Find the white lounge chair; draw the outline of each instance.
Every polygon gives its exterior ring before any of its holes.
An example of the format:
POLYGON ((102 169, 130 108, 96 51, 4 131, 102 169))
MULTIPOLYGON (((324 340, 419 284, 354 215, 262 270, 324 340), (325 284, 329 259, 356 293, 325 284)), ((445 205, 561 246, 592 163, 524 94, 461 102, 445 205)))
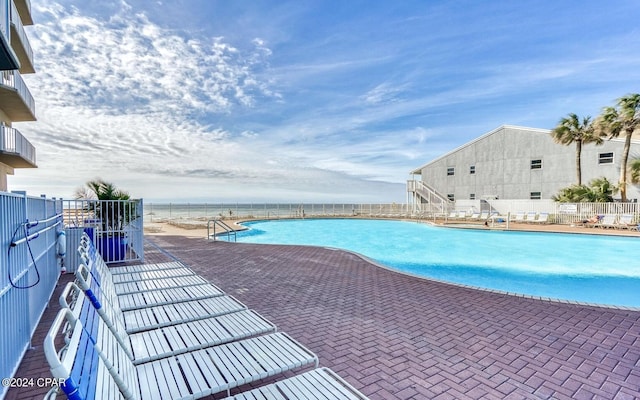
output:
POLYGON ((638 230, 638 223, 634 221, 634 215, 630 214, 621 214, 616 225, 616 228, 634 230, 638 230))
POLYGON ((154 306, 199 300, 225 295, 223 291, 214 285, 208 282, 198 285, 171 287, 160 288, 152 290, 118 294, 116 290, 116 286, 110 281, 110 277, 108 273, 100 275, 97 269, 92 272, 85 265, 81 264, 75 271, 76 283, 84 290, 90 290, 97 291, 99 287, 110 302, 118 304, 121 310, 125 311, 154 306))
POLYGON ((134 293, 180 286, 188 286, 208 284, 207 280, 193 273, 189 268, 185 267, 162 271, 136 272, 138 273, 121 274, 114 277, 109 268, 89 240, 84 240, 78 248, 78 253, 89 270, 100 275, 103 281, 107 279, 113 284, 115 293, 120 294, 134 293), (145 278, 144 274, 151 274, 145 278))
POLYGON ((103 307, 110 320, 121 319, 128 333, 132 333, 206 318, 221 315, 246 309, 246 307, 231 296, 223 295, 198 300, 136 308, 128 310, 122 310, 118 303, 118 298, 113 292, 109 293, 109 288, 95 284, 88 289, 83 287, 82 289, 95 305, 99 309, 103 307))
POLYGON ((525 214, 524 211, 518 211, 515 216, 514 220, 512 221, 517 222, 524 222, 525 218, 525 214))
POLYGON ((526 217, 524 218, 524 222, 530 223, 536 221, 537 214, 538 213, 534 211, 530 211, 526 213, 526 217))
POLYGON ((113 275, 125 274, 139 272, 167 271, 173 269, 180 269, 185 267, 185 265, 177 261, 171 261, 173 262, 154 263, 133 265, 117 266, 119 267, 110 266, 109 269, 113 275))
POLYGON ((110 306, 108 302, 100 304, 100 308, 96 308, 93 302, 87 299, 83 291, 73 283, 68 283, 61 296, 60 302, 63 307, 71 310, 75 319, 79 319, 83 322, 90 318, 102 318, 107 326, 118 339, 123 348, 134 364, 139 364, 162 358, 187 352, 276 331, 276 327, 253 310, 244 310, 212 317, 132 334, 128 334, 124 326, 120 320, 108 316, 116 313, 103 311, 110 306))
POLYGON ((185 353, 137 365, 130 360, 116 336, 106 326, 101 318, 87 319, 84 325, 80 319, 74 320, 68 309, 62 309, 45 339, 45 353, 54 377, 66 381, 62 388, 68 395, 77 391, 88 393, 93 389, 101 393, 97 398, 123 398, 139 400, 199 398, 218 393, 228 392, 232 388, 300 368, 318 365, 317 356, 284 333, 275 333, 185 353), (66 339, 66 351, 60 353, 56 347, 56 337, 66 323, 72 328, 66 339), (113 390, 114 381, 122 396, 113 390), (92 382, 90 388, 84 389, 85 382, 92 382), (89 377, 95 373, 97 378, 89 377), (102 397, 106 393, 110 396, 102 397))
MULTIPOLYGON (((178 261, 174 261, 170 262, 154 263, 149 264, 129 265, 116 267, 104 265, 115 275, 120 274, 147 272, 167 271, 175 269, 188 269, 188 267, 178 261)), ((97 257, 104 262, 95 245, 88 234, 83 233, 78 248, 78 254, 84 259, 97 257)), ((190 274, 194 274, 196 273, 189 269, 190 274)))
POLYGON ((595 226, 597 226, 604 229, 609 228, 616 228, 616 224, 617 216, 616 214, 605 214, 603 217, 595 226))
POLYGON ((229 400, 285 399, 326 400, 364 400, 366 397, 342 379, 334 372, 327 368, 318 368, 300 375, 295 376, 278 382, 224 399, 229 400))
POLYGON ((549 213, 547 212, 542 212, 538 214, 538 218, 535 220, 530 222, 541 224, 545 224, 549 222, 549 213))

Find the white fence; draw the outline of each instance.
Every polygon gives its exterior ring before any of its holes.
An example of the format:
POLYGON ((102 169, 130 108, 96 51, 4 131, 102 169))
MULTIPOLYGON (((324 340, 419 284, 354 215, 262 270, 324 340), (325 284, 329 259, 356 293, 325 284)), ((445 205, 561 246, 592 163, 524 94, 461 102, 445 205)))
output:
POLYGON ((351 217, 355 216, 374 217, 392 217, 411 216, 409 205, 396 203, 382 204, 357 204, 349 203, 327 204, 289 203, 285 204, 269 203, 252 204, 248 203, 202 203, 198 204, 180 203, 156 204, 148 203, 145 207, 144 221, 151 223, 155 222, 178 221, 183 220, 206 221, 213 218, 235 219, 286 218, 327 217, 351 217))
MULTIPOLYGON (((24 354, 31 344, 30 340, 46 307, 57 282, 60 272, 57 255, 57 232, 62 229, 61 219, 62 205, 61 201, 42 197, 30 197, 23 193, 12 193, 0 192, 0 250, 3 254, 0 258, 0 326, 2 330, 0 337, 0 377, 6 378, 13 376, 24 354)), ((4 384, 0 389, 0 399, 5 395, 7 388, 4 384)))
POLYGON ((113 263, 137 261, 144 261, 143 204, 143 200, 65 200, 63 214, 65 226, 70 232, 70 239, 80 238, 80 231, 86 231, 92 238, 98 250, 107 263, 113 263))
MULTIPOLYGON (((149 223, 158 222, 206 221, 213 218, 234 219, 306 218, 317 217, 353 217, 431 219, 445 217, 449 213, 414 210, 412 204, 387 203, 383 204, 246 204, 239 203, 199 204, 176 203, 166 204, 149 204, 145 206, 144 220, 149 223)), ((469 216, 473 213, 487 212, 503 216, 514 215, 519 212, 548 212, 550 223, 571 224, 591 218, 595 215, 614 214, 618 215, 631 214, 635 216, 634 221, 640 222, 640 203, 558 203, 551 200, 458 200, 450 211, 465 211, 469 216)))
POLYGON ((549 214, 549 221, 553 223, 564 224, 573 224, 590 218, 596 215, 603 215, 607 214, 618 215, 629 214, 634 216, 634 221, 640 222, 640 203, 623 203, 619 202, 601 203, 559 203, 552 200, 458 200, 455 204, 455 211, 465 211, 469 215, 474 212, 479 212, 486 211, 504 216, 510 215, 514 215, 519 212, 534 212, 539 213, 544 212, 549 214))

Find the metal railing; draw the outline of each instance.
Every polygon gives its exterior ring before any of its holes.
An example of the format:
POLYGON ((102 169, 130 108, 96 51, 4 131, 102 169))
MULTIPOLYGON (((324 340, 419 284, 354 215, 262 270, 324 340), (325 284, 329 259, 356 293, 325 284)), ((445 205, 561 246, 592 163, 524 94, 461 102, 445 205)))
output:
POLYGON ((199 221, 204 225, 209 220, 217 218, 226 220, 249 219, 300 218, 323 217, 408 217, 412 214, 409 205, 401 203, 363 204, 347 203, 327 204, 315 203, 311 204, 307 203, 204 203, 197 204, 188 203, 146 203, 144 218, 146 223, 163 222, 199 221))
POLYGON ((486 211, 503 216, 514 215, 518 212, 545 212, 549 214, 549 223, 572 224, 589 218, 596 214, 631 214, 636 216, 636 220, 640 221, 640 203, 582 203, 576 204, 558 203, 550 200, 482 200, 459 200, 448 205, 448 211, 444 212, 438 207, 431 209, 415 209, 413 204, 391 203, 369 204, 276 204, 224 203, 214 204, 210 203, 196 204, 184 203, 156 204, 149 203, 145 205, 144 221, 148 223, 173 223, 179 225, 195 224, 205 227, 208 221, 213 219, 226 220, 301 218, 319 218, 323 217, 336 218, 392 218, 429 219, 444 218, 451 211, 467 211, 468 215, 478 212, 486 211))
POLYGON ((216 218, 208 221, 207 224, 207 239, 217 240, 218 234, 216 231, 216 226, 220 226, 223 231, 221 234, 226 234, 227 240, 229 242, 231 241, 231 237, 233 237, 234 242, 237 241, 237 232, 230 226, 220 219, 216 218), (213 234, 211 234, 211 226, 213 226, 213 234))
POLYGON ((36 149, 17 129, 0 124, 0 152, 16 153, 26 160, 35 165, 36 163, 36 149))
POLYGON ((34 56, 33 55, 33 51, 27 36, 25 32, 21 17, 17 10, 16 6, 12 0, 11 5, 11 23, 15 28, 15 30, 24 50, 25 53, 31 65, 33 65, 34 56))
MULTIPOLYGON (((0 377, 13 377, 26 350, 31 347, 31 338, 55 288, 60 272, 57 250, 57 233, 62 227, 61 222, 62 202, 58 200, 41 197, 30 197, 23 193, 12 193, 0 192, 0 250, 4 254, 0 259, 0 323, 2 330, 0 338, 0 377)), ((5 395, 7 387, 3 385, 0 389, 0 399, 5 395)))
POLYGON ((10 10, 3 0, 0 4, 0 34, 4 36, 5 40, 3 41, 7 44, 11 43, 10 42, 10 29, 9 31, 10 23, 10 10))
POLYGON ((407 183, 407 191, 412 195, 411 202, 413 206, 412 209, 414 213, 426 213, 430 214, 439 213, 447 213, 452 207, 454 203, 423 181, 409 180, 407 183))
POLYGON ((107 263, 114 263, 136 261, 144 261, 144 243, 143 200, 64 200, 63 216, 65 227, 70 229, 81 228, 92 237, 97 249, 107 263))
POLYGON ((0 83, 5 86, 15 89, 29 109, 34 116, 35 114, 35 101, 28 88, 26 84, 18 71, 14 70, 12 71, 2 71, 2 79, 0 83))
POLYGON ((510 215, 512 217, 519 213, 545 213, 549 215, 547 222, 568 225, 580 223, 591 218, 595 215, 621 215, 626 214, 634 216, 633 221, 640 222, 640 203, 623 203, 619 202, 599 203, 560 203, 549 199, 535 200, 527 200, 508 199, 501 200, 490 199, 486 200, 459 200, 455 202, 455 211, 464 212, 468 215, 479 212, 487 211, 503 217, 510 215))

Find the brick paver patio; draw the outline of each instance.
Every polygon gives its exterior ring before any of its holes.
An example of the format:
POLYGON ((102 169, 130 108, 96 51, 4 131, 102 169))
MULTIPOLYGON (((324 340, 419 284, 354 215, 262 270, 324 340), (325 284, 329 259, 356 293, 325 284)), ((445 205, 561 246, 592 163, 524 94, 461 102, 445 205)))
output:
MULTIPOLYGON (((165 261, 171 254, 217 285, 278 325, 280 330, 286 332, 318 354, 322 366, 330 367, 372 399, 597 399, 640 399, 640 312, 550 302, 465 288, 408 276, 377 267, 350 253, 315 247, 236 244, 173 236, 151 236, 146 247, 146 262, 165 261)), ((16 376, 48 376, 42 366, 41 339, 37 337, 33 342, 39 346, 28 354, 16 376)), ((42 398, 43 392, 12 389, 6 399, 42 398)), ((46 333, 46 326, 39 329, 38 336, 46 333)))

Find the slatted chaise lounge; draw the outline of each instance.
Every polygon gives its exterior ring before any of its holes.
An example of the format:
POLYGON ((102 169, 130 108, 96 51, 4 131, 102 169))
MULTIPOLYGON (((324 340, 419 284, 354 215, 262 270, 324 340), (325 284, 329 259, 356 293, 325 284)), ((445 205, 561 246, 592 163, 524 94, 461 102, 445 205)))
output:
POLYGON ((601 220, 596 224, 593 226, 597 226, 600 227, 604 229, 609 228, 616 228, 617 221, 617 215, 615 214, 605 214, 601 220))
MULTIPOLYGON (((163 271, 178 268, 185 268, 185 265, 177 261, 170 261, 172 262, 153 263, 145 264, 129 265, 114 267, 115 266, 109 267, 109 269, 113 275, 127 273, 157 271, 163 271)), ((85 251, 95 253, 98 251, 93 244, 90 237, 85 233, 81 236, 80 245, 85 251)))
POLYGON ((537 212, 533 211, 530 211, 526 213, 526 215, 524 221, 525 222, 529 223, 536 222, 537 212))
POLYGON ((201 300, 212 297, 224 295, 224 292, 216 286, 209 283, 198 285, 179 287, 171 287, 160 289, 132 293, 118 294, 110 280, 108 273, 105 275, 100 275, 96 269, 92 274, 85 265, 81 264, 76 270, 75 274, 76 278, 76 283, 84 290, 91 290, 96 291, 101 288, 105 296, 107 296, 112 303, 117 303, 122 311, 132 310, 154 306, 201 300))
POLYGON ((178 268, 178 269, 186 267, 185 265, 178 261, 170 261, 172 262, 153 263, 132 265, 118 266, 110 266, 109 268, 112 274, 115 275, 130 273, 140 272, 159 271, 166 271, 178 268))
POLYGON ((514 221, 515 222, 524 222, 525 220, 525 215, 524 211, 518 211, 515 216, 514 221))
POLYGON ((334 372, 327 368, 319 368, 282 381, 246 392, 238 394, 224 400, 255 400, 259 399, 282 400, 325 400, 329 399, 352 400, 364 400, 366 397, 342 379, 334 372))
POLYGON ((544 224, 548 223, 549 219, 549 213, 547 212, 542 212, 538 214, 538 218, 535 220, 531 221, 531 222, 539 224, 544 224))
POLYGON ((63 308, 69 308, 72 312, 74 319, 80 319, 83 323, 92 318, 100 317, 116 337, 131 360, 135 365, 187 352, 276 331, 276 327, 253 310, 244 310, 203 319, 151 330, 133 334, 128 334, 121 321, 110 317, 109 313, 98 311, 106 305, 98 304, 99 309, 87 298, 82 290, 73 283, 68 283, 62 293, 60 302, 63 308))
POLYGON ((101 318, 88 319, 83 325, 81 319, 75 319, 68 309, 62 309, 58 315, 45 340, 45 354, 55 378, 64 379, 65 383, 62 387, 68 397, 74 399, 121 398, 114 389, 114 383, 125 399, 145 400, 199 398, 226 391, 228 395, 230 389, 299 368, 317 365, 318 357, 284 333, 275 333, 182 354, 138 365, 133 364, 114 335, 105 325, 101 318), (55 337, 66 321, 71 328, 68 338, 66 352, 59 358, 55 345, 55 337))
POLYGON ((630 214, 623 214, 619 216, 618 221, 615 228, 634 230, 638 230, 638 223, 634 222, 634 215, 630 214))
POLYGON ((167 271, 156 271, 154 275, 164 274, 166 279, 160 279, 156 276, 155 278, 142 279, 140 273, 118 275, 118 279, 121 283, 115 281, 107 265, 97 252, 85 249, 81 245, 78 251, 85 264, 91 272, 95 272, 103 277, 103 281, 107 278, 114 286, 114 290, 116 294, 122 294, 142 292, 180 286, 189 286, 209 284, 207 280, 195 274, 185 266, 183 269, 174 269, 167 271), (173 275, 172 271, 178 271, 177 275, 173 275), (139 279, 135 279, 136 275, 139 279), (188 271, 185 276, 185 271, 188 271))
POLYGON ((109 319, 114 320, 119 319, 129 334, 203 319, 244 310, 247 307, 229 295, 224 295, 200 300, 155 306, 125 311, 121 310, 118 305, 110 301, 108 296, 104 295, 102 288, 95 290, 84 290, 88 297, 95 300, 96 307, 101 306, 97 311, 106 313, 109 319))

